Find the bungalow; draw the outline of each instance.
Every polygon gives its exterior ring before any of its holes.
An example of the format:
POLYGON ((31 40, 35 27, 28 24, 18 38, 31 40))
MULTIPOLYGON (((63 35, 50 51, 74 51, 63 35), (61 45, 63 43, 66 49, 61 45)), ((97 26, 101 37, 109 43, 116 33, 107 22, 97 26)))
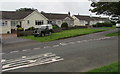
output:
POLYGON ((63 23, 65 22, 68 23, 68 26, 71 27, 74 25, 74 20, 70 15, 70 11, 68 14, 64 14, 54 13, 49 13, 41 12, 41 14, 45 16, 48 20, 47 19, 48 24, 58 25, 60 28, 62 24, 63 23))
POLYGON ((81 15, 74 15, 72 16, 74 20, 74 26, 80 26, 93 25, 99 22, 106 22, 110 21, 106 18, 94 17, 93 17, 81 15))
POLYGON ((0 11, 1 14, 0 15, 1 16, 3 17, 0 17, 0 34, 7 33, 11 33, 15 32, 16 28, 17 30, 17 25, 20 25, 23 29, 24 27, 24 30, 29 28, 32 27, 39 28, 40 26, 38 25, 49 24, 55 24, 59 26, 60 27, 62 26, 60 25, 64 22, 68 23, 69 27, 73 25, 74 24, 74 20, 73 19, 70 15, 71 14, 67 15, 69 14, 64 14, 48 13, 40 13, 40 12, 36 10, 34 11, 0 11))
POLYGON ((1 14, 0 14, 2 17, 0 19, 1 20, 0 23, 0 29, 3 31, 0 32, 1 34, 6 33, 12 33, 18 28, 15 26, 20 25, 22 28, 27 29, 30 27, 36 27, 36 28, 40 26, 38 25, 47 24, 47 21, 45 20, 49 20, 41 14, 36 10, 34 11, 0 11, 1 14))

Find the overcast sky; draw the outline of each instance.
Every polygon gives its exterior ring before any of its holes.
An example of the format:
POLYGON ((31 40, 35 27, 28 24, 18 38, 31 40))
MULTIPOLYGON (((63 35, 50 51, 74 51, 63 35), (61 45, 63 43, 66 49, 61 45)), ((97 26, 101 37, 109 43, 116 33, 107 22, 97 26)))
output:
MULTIPOLYGON (((39 10, 40 11, 48 12, 53 13, 68 13, 70 11, 72 15, 76 15, 75 14, 77 15, 79 13, 81 15, 89 15, 91 14, 89 10, 90 8, 91 1, 87 0, 0 0, 0 11, 13 11, 20 8, 26 8, 24 7, 29 8, 34 8, 39 10)), ((93 13, 92 15, 94 15, 93 13)))

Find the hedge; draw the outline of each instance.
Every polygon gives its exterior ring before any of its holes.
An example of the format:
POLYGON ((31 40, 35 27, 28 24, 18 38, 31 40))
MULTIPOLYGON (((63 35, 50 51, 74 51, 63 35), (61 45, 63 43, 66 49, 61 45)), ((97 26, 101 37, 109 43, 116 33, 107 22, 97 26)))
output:
POLYGON ((97 22, 96 27, 112 27, 113 24, 109 22, 104 22, 106 23, 98 23, 97 22))

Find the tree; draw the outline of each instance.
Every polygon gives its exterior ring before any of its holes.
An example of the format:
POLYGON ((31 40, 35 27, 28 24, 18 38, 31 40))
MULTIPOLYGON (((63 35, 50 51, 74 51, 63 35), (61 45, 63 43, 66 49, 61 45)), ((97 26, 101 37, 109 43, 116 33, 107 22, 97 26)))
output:
POLYGON ((93 9, 90 9, 90 11, 97 14, 98 15, 103 14, 111 16, 110 15, 120 16, 120 1, 118 2, 96 2, 98 3, 93 2, 91 5, 92 8, 93 6, 93 9))
POLYGON ((31 8, 21 8, 19 9, 15 10, 17 11, 35 11, 37 9, 31 8))

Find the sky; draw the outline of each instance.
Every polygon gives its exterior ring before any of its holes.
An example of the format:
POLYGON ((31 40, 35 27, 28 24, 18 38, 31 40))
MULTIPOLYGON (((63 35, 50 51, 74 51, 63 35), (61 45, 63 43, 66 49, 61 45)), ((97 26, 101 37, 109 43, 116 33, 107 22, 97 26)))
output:
POLYGON ((79 15, 77 14, 84 15, 88 15, 92 14, 94 16, 96 15, 92 13, 88 10, 91 8, 90 5, 92 2, 88 0, 0 0, 0 11, 15 11, 16 9, 23 8, 34 8, 39 10, 37 11, 42 11, 50 13, 66 13, 71 12, 71 15, 79 15))

